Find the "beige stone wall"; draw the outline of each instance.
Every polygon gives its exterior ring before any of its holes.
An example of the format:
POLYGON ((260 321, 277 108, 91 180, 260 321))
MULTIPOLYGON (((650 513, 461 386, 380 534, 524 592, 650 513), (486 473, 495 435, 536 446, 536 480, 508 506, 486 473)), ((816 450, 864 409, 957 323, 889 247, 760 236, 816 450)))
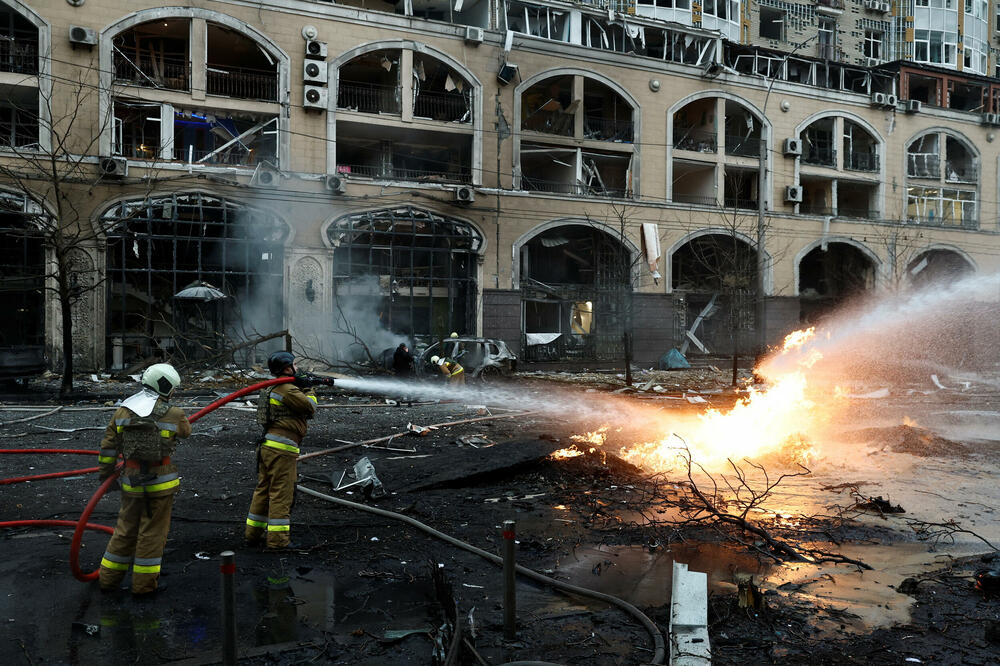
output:
MULTIPOLYGON (((249 188, 250 169, 197 168, 190 174, 180 165, 144 169, 132 166, 128 181, 80 184, 77 201, 84 218, 91 219, 121 196, 195 188, 275 210, 294 230, 286 260, 289 299, 308 276, 329 276, 330 254, 323 236, 324 225, 347 212, 409 203, 470 221, 487 240, 480 268, 480 289, 510 289, 514 283, 515 244, 552 220, 590 220, 616 227, 620 208, 603 199, 503 191, 497 202, 496 186, 507 189, 512 185, 514 143, 519 140, 514 120, 516 82, 499 86, 495 75, 502 58, 502 34, 488 31, 486 43, 476 46, 464 43, 464 28, 323 3, 292 1, 257 6, 202 0, 196 5, 242 20, 275 42, 290 58, 289 156, 279 188, 249 188), (334 170, 327 162, 329 120, 326 113, 302 110, 304 42, 301 32, 304 25, 316 26, 319 38, 329 44, 329 60, 350 49, 377 40, 402 39, 434 48, 462 64, 482 82, 481 179, 474 204, 455 204, 453 186, 374 183, 350 177, 343 197, 326 192, 321 176, 334 170), (499 142, 499 178, 497 172, 496 96, 514 135, 499 142), (136 181, 148 175, 153 182, 136 181)), ((868 123, 884 142, 884 169, 872 178, 881 184, 882 218, 898 220, 904 217, 906 183, 905 148, 911 138, 925 129, 946 128, 961 133, 980 150, 980 231, 908 226, 906 242, 916 250, 933 246, 958 248, 971 258, 982 273, 1000 269, 997 131, 979 125, 977 115, 934 108, 910 115, 873 107, 865 96, 728 74, 706 80, 701 69, 518 36, 508 59, 519 66, 521 80, 560 66, 598 73, 615 82, 637 102, 641 115, 641 134, 635 147, 639 160, 638 197, 624 204, 630 242, 640 247, 639 223, 657 223, 664 255, 658 269, 665 278, 655 285, 647 270, 641 271, 640 291, 663 294, 670 288, 669 250, 692 233, 721 226, 728 217, 710 208, 668 202, 669 161, 675 157, 668 128, 669 111, 690 96, 711 91, 765 112, 770 128, 768 250, 774 262, 771 295, 795 296, 796 259, 820 238, 845 239, 869 249, 882 263, 885 283, 889 281, 891 258, 885 242, 896 226, 802 215, 784 201, 784 187, 797 184, 802 165, 782 154, 781 141, 796 135, 807 119, 832 110, 868 123), (661 82, 654 92, 652 80, 661 82)), ((34 8, 51 23, 55 107, 63 114, 76 106, 71 83, 82 81, 89 94, 78 103, 81 113, 92 125, 74 138, 74 145, 88 146, 98 125, 98 50, 72 49, 67 39, 70 24, 100 30, 130 12, 158 6, 149 0, 137 0, 126 7, 111 0, 90 0, 79 9, 62 2, 41 3, 34 8)), ((738 213, 740 228, 751 236, 758 225, 754 210, 738 213)), ((729 162, 756 169, 755 158, 732 158, 729 162)), ((102 304, 93 304, 95 316, 104 312, 102 304)))

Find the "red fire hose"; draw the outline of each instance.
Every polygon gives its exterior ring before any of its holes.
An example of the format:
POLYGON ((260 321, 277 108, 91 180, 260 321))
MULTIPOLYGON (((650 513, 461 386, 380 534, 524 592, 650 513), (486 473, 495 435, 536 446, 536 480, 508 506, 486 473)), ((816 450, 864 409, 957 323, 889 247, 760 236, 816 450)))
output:
MULTIPOLYGON (((98 502, 118 478, 120 467, 105 480, 90 499, 78 521, 31 520, 0 522, 0 527, 45 526, 66 526, 75 525, 70 554, 70 567, 75 578, 83 582, 88 582, 97 579, 100 569, 85 574, 79 567, 79 551, 84 530, 91 529, 113 533, 112 528, 87 522, 98 502)), ((217 400, 189 417, 189 422, 193 423, 203 416, 235 399, 269 386, 293 381, 293 377, 278 377, 246 387, 217 400)), ((98 471, 96 467, 87 469, 0 480, 0 485, 24 481, 54 478, 98 471)), ((0 453, 70 453, 94 455, 96 451, 47 449, 21 449, 19 450, 0 450, 0 453)))

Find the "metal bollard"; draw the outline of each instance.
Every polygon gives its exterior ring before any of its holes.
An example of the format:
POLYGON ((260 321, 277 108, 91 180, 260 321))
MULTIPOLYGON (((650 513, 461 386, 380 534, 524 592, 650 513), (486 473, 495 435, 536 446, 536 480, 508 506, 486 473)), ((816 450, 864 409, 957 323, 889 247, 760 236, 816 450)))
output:
POLYGON ((516 576, 515 545, 515 521, 508 520, 503 523, 503 574, 504 596, 504 639, 511 640, 516 640, 516 592, 515 588, 516 576))
POLYGON ((222 562, 220 569, 222 576, 222 631, 223 635, 222 654, 222 660, 223 666, 236 666, 237 662, 236 647, 235 587, 235 553, 231 551, 221 552, 222 562))

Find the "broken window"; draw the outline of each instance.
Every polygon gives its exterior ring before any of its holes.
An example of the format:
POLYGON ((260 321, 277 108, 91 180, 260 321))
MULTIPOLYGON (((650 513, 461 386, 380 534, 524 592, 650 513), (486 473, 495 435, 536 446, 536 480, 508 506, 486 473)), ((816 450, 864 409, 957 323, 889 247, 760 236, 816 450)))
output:
POLYGON ((192 163, 252 166, 264 161, 277 164, 277 116, 246 113, 227 115, 231 112, 209 113, 177 109, 173 115, 174 159, 192 163))
POLYGON ((866 219, 874 219, 877 215, 876 203, 878 190, 877 185, 869 182, 857 182, 842 180, 837 180, 837 216, 866 219))
POLYGON ((725 149, 727 155, 750 157, 758 157, 760 153, 761 131, 761 121, 744 106, 732 100, 725 100, 725 149))
POLYGON ((907 149, 907 176, 917 178, 940 178, 939 135, 935 133, 930 133, 922 136, 913 141, 907 149))
POLYGON ((877 172, 880 168, 878 152, 878 144, 875 138, 866 130, 854 121, 844 119, 843 146, 844 161, 843 168, 858 171, 877 172))
POLYGON ((743 209, 758 209, 758 171, 754 169, 737 168, 726 166, 724 176, 724 204, 726 208, 743 209))
POLYGON ((875 265, 860 249, 850 244, 830 241, 827 245, 815 248, 804 256, 799 265, 800 322, 807 324, 813 323, 849 298, 874 288, 875 280, 875 265))
POLYGON ((507 28, 512 31, 537 37, 562 41, 569 41, 569 11, 562 9, 514 1, 507 4, 507 28))
POLYGON ((472 123, 472 87, 467 81, 451 68, 435 59, 421 56, 415 53, 413 59, 413 116, 448 122, 472 123))
POLYGON ((578 149, 530 143, 522 143, 520 154, 521 176, 521 188, 528 191, 554 192, 568 194, 579 194, 577 179, 577 163, 578 149))
POLYGON ((25 197, 4 193, 0 195, 0 304, 5 315, 0 321, 0 347, 27 346, 43 346, 45 339, 44 289, 45 269, 43 238, 34 221, 36 215, 28 212, 32 208, 25 197))
POLYGON ((160 158, 161 134, 161 104, 115 98, 113 102, 114 125, 113 152, 116 155, 145 160, 160 158))
POLYGON ((804 176, 799 179, 802 190, 802 201, 799 205, 799 213, 806 215, 831 216, 835 214, 833 199, 833 189, 835 180, 831 178, 821 178, 804 176))
POLYGON ((920 101, 922 104, 926 104, 934 106, 941 106, 941 87, 942 81, 939 77, 924 76, 911 73, 907 73, 906 77, 907 83, 907 99, 920 101))
POLYGON ((573 98, 574 76, 557 76, 534 84, 523 93, 521 99, 522 121, 522 129, 564 136, 573 136, 575 131, 575 115, 581 102, 573 98))
POLYGON ((472 138, 468 135, 424 130, 416 132, 402 128, 338 121, 337 172, 345 175, 384 179, 466 183, 471 182, 472 138))
POLYGON ((932 285, 939 286, 945 286, 973 274, 976 270, 960 253, 949 250, 936 249, 923 252, 912 260, 907 267, 907 275, 912 285, 916 288, 925 288, 932 285))
POLYGON ((401 110, 400 66, 401 50, 383 50, 370 52, 359 56, 344 64, 339 71, 337 98, 337 108, 365 113, 377 113, 399 114, 401 110))
POLYGON ((716 119, 716 98, 705 98, 689 103, 675 113, 673 120, 673 143, 675 149, 709 153, 715 153, 717 149, 718 126, 716 119))
POLYGON ((252 39, 236 31, 208 21, 207 28, 207 94, 236 98, 271 101, 278 101, 278 62, 252 39))
POLYGON ((360 319, 380 328, 413 338, 434 339, 448 336, 452 332, 466 333, 475 330, 477 279, 477 256, 483 242, 480 234, 466 222, 414 207, 405 206, 344 216, 328 228, 328 237, 333 246, 336 304, 344 314, 358 312, 360 319))
POLYGON ((976 183, 978 179, 977 160, 969 147, 960 140, 952 136, 946 136, 945 145, 946 149, 945 156, 945 178, 947 182, 964 183, 976 183))
POLYGON ((976 205, 976 192, 951 188, 909 186, 907 190, 907 220, 938 226, 969 228, 977 228, 976 205))
MULTIPOLYGON (((122 368, 144 358, 202 358, 251 338, 280 330, 283 326, 282 290, 284 244, 289 230, 274 214, 200 193, 180 194, 121 202, 103 214, 101 223, 108 231, 107 256, 107 352, 114 368, 122 368), (182 293, 187 288, 195 289, 195 293, 182 293)), ((253 347, 247 347, 248 361, 253 362, 253 347)))
POLYGON ((784 36, 785 11, 776 8, 761 6, 759 9, 759 36, 764 39, 783 40, 784 36))
POLYGON ((713 206, 718 204, 716 192, 716 165, 703 163, 675 160, 673 165, 672 202, 713 206))
POLYGON ((116 82, 140 86, 186 91, 190 89, 190 57, 189 48, 190 20, 169 18, 145 22, 116 35, 112 40, 114 74, 116 82))
POLYGON ((803 149, 802 162, 808 164, 836 167, 836 155, 834 135, 835 118, 828 117, 816 121, 809 125, 803 133, 803 149))
POLYGON ((39 138, 38 99, 38 89, 16 86, 0 86, 0 142, 0 146, 7 147, 23 148, 37 146, 39 138))
POLYGON ((583 89, 584 137, 591 140, 633 142, 633 108, 623 97, 608 86, 596 80, 583 78, 583 89))
POLYGON ((38 75, 38 29, 28 20, 5 4, 0 3, 0 71, 31 75, 38 75))
POLYGON ((630 301, 630 254, 617 239, 601 230, 584 225, 569 224, 544 231, 522 246, 520 252, 520 268, 524 324, 522 347, 528 360, 593 359, 615 358, 620 353, 624 316, 630 301))
POLYGON ((885 34, 882 30, 866 29, 864 33, 863 50, 863 54, 866 58, 878 60, 882 60, 885 52, 884 43, 885 34))
POLYGON ((966 111, 981 112, 985 110, 987 101, 987 85, 953 79, 947 79, 947 108, 966 111))

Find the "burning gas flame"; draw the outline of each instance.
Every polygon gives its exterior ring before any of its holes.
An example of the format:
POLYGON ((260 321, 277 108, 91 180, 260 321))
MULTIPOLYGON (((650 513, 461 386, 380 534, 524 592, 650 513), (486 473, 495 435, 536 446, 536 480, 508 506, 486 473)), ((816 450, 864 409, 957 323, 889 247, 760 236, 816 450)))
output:
POLYGON ((808 396, 806 371, 822 358, 820 352, 807 346, 815 333, 813 328, 793 332, 786 337, 779 356, 790 355, 795 357, 795 369, 770 378, 771 383, 766 389, 748 388, 746 396, 742 398, 729 410, 708 409, 686 426, 679 426, 667 437, 623 449, 620 455, 628 461, 650 471, 668 471, 685 463, 685 447, 690 453, 691 459, 709 469, 725 465, 727 460, 757 459, 775 455, 783 462, 808 462, 815 457, 815 452, 806 435, 812 426, 823 419, 823 410, 808 396))

